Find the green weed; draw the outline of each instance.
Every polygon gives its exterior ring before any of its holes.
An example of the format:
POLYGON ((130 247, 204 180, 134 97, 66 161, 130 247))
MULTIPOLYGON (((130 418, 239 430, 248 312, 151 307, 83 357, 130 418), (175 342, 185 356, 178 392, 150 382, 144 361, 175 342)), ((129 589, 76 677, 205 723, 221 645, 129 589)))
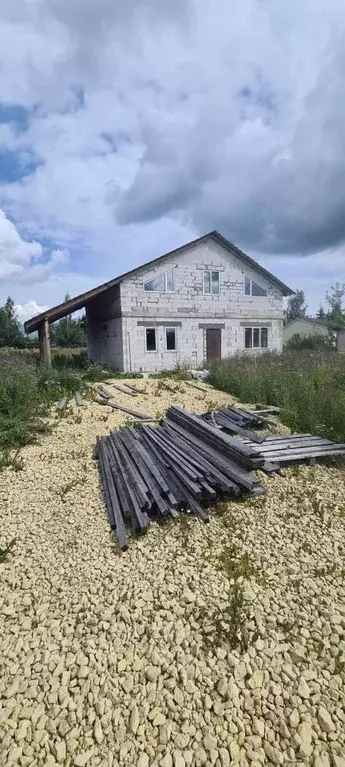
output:
POLYGON ((281 408, 280 419, 293 431, 311 433, 338 441, 345 441, 345 355, 338 354, 334 351, 315 352, 305 351, 287 351, 280 355, 272 353, 268 353, 255 357, 248 355, 239 355, 211 366, 208 382, 218 389, 228 392, 242 401, 248 403, 261 403, 265 405, 275 405, 281 408))
POLYGON ((0 563, 4 563, 7 559, 8 555, 12 550, 16 542, 16 541, 15 537, 5 548, 0 548, 0 563))

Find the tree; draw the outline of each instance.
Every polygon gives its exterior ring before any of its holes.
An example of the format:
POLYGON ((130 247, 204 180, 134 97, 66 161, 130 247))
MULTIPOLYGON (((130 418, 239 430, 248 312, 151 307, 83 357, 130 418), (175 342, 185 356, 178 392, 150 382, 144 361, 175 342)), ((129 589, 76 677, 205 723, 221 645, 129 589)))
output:
POLYGON ((326 317, 326 313, 322 305, 321 304, 317 312, 316 313, 316 318, 322 320, 324 320, 326 317))
POLYGON ((19 323, 16 314, 14 301, 9 297, 8 297, 3 307, 0 307, 0 346, 7 346, 11 347, 22 348, 27 345, 26 340, 21 331, 19 323))
POLYGON ((302 318, 306 317, 307 308, 304 290, 297 290, 296 292, 288 301, 286 313, 286 323, 290 322, 295 319, 302 318))
MULTIPOLYGON (((55 323, 51 326, 51 341, 58 346, 65 347, 79 347, 85 345, 85 331, 84 326, 85 322, 84 318, 73 319, 72 315, 68 315, 55 323)), ((67 292, 64 299, 65 302, 70 300, 70 296, 67 292)))
POLYGON ((345 312, 343 311, 342 304, 343 298, 345 294, 345 284, 341 285, 337 281, 334 287, 333 285, 330 291, 327 291, 326 295, 326 299, 329 309, 326 315, 328 321, 331 325, 336 326, 345 327, 345 312))

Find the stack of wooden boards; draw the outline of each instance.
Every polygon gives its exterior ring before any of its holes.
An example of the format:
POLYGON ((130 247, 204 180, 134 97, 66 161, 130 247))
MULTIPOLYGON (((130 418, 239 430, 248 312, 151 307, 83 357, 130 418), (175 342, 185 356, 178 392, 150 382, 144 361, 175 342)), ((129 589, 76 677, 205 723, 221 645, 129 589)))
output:
MULTIPOLYGON (((204 415, 205 419, 224 431, 231 434, 237 434, 243 438, 243 443, 247 445, 259 456, 265 459, 262 467, 265 472, 270 473, 277 471, 281 466, 289 463, 306 461, 311 462, 319 458, 326 458, 333 455, 340 455, 345 453, 345 444, 335 443, 327 439, 309 434, 293 434, 282 436, 268 436, 264 437, 248 430, 250 428, 261 429, 268 425, 268 421, 255 411, 248 411, 234 408, 227 409, 204 415)), ((276 409, 267 409, 266 413, 272 412, 273 415, 276 409)))
POLYGON ((266 419, 254 411, 251 412, 238 408, 231 407, 223 410, 207 413, 203 417, 208 422, 220 427, 225 431, 234 434, 238 434, 249 439, 254 442, 262 443, 265 438, 247 430, 255 428, 258 429, 267 427, 268 423, 266 419))
POLYGON ((269 464, 268 471, 274 471, 279 469, 283 465, 295 462, 303 462, 314 463, 317 459, 345 454, 345 444, 337 443, 309 434, 293 434, 285 436, 270 436, 266 437, 263 444, 259 445, 249 439, 245 439, 244 443, 251 447, 253 451, 265 457, 267 462, 264 468, 269 464))
POLYGON ((261 437, 247 429, 267 427, 267 421, 256 412, 232 408, 201 416, 193 415, 177 405, 167 411, 166 418, 155 428, 141 421, 139 428, 128 427, 112 432, 107 438, 97 439, 96 454, 99 461, 103 489, 110 522, 122 551, 128 547, 126 525, 130 525, 136 533, 145 533, 152 518, 177 517, 182 512, 192 512, 205 522, 209 519, 206 508, 220 501, 264 494, 265 490, 250 470, 260 469, 268 473, 279 470, 281 464, 318 458, 345 453, 345 446, 310 435, 291 435, 283 437, 261 437))
POLYGON ((197 515, 205 522, 209 519, 205 507, 215 504, 218 500, 260 495, 264 494, 265 490, 255 477, 249 473, 249 469, 262 467, 266 461, 248 445, 216 428, 200 418, 191 414, 176 406, 169 409, 166 417, 159 427, 153 427, 143 424, 138 428, 128 427, 112 433, 106 438, 97 440, 96 453, 99 463, 104 494, 110 522, 122 550, 128 547, 126 523, 136 532, 145 533, 150 523, 150 518, 177 516, 182 512, 189 511, 197 515))

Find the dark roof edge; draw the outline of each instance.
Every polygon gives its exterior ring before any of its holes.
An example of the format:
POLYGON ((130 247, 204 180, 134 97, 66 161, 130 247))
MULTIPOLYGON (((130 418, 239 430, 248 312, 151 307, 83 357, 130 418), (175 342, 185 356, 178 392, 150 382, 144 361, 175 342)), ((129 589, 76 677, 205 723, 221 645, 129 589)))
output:
POLYGON ((102 293, 131 276, 150 266, 182 252, 192 246, 212 238, 218 242, 224 247, 264 276, 281 290, 284 296, 292 295, 295 292, 282 282, 271 273, 246 254, 215 230, 214 230, 179 247, 145 263, 115 278, 71 299, 64 303, 58 305, 26 321, 24 327, 26 333, 31 333, 37 330, 41 323, 46 319, 50 322, 54 322, 64 316, 80 309, 102 293))
POLYGON ((208 235, 219 241, 224 247, 225 247, 236 255, 242 260, 264 276, 271 282, 275 284, 282 291, 284 296, 286 297, 295 293, 296 292, 276 277, 270 272, 236 246, 215 230, 208 235))

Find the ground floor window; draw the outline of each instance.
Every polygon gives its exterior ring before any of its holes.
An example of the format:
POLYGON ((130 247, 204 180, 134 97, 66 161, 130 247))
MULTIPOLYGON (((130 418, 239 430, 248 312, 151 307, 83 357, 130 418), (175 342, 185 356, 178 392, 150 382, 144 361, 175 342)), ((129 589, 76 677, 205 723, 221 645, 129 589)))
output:
POLYGON ((154 328, 146 328, 146 351, 156 351, 156 329, 154 328))
POLYGON ((176 332, 175 328, 166 328, 166 347, 167 351, 175 351, 176 349, 176 332))
POLYGON ((245 349, 256 348, 267 348, 268 344, 268 327, 245 327, 245 349))

